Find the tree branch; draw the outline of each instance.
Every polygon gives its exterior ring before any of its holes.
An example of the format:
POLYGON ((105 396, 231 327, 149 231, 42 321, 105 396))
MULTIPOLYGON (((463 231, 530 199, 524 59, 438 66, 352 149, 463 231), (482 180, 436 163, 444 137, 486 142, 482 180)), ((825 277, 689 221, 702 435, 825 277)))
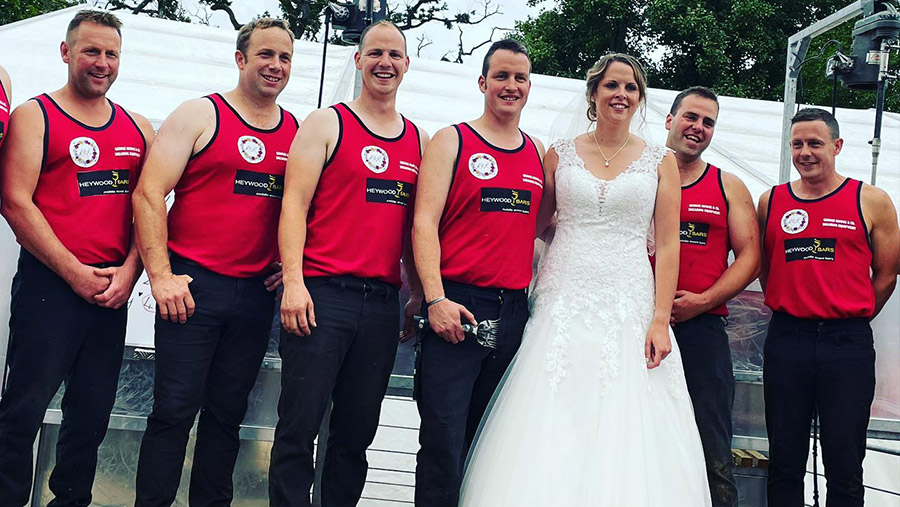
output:
POLYGON ((210 9, 214 11, 223 11, 227 14, 229 18, 231 23, 235 30, 239 30, 242 26, 242 24, 238 22, 234 13, 229 4, 225 2, 219 1, 210 4, 210 9))
POLYGON ((459 50, 454 63, 463 63, 463 56, 470 56, 479 48, 489 43, 492 43, 496 31, 511 31, 514 29, 498 27, 493 27, 491 33, 488 39, 473 46, 467 51, 464 49, 463 40, 463 31, 461 27, 457 27, 459 31, 459 42, 458 46, 459 50))

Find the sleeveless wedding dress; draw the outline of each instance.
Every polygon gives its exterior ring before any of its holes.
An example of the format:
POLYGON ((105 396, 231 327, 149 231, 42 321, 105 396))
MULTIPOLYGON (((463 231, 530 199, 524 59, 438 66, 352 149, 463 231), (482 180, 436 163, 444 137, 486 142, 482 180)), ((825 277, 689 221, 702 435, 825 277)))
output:
POLYGON ((553 506, 568 507, 701 507, 711 505, 702 449, 684 377, 680 353, 670 330, 673 352, 654 370, 645 368, 644 344, 654 311, 655 281, 648 258, 648 231, 654 211, 657 186, 657 168, 666 152, 665 146, 650 146, 614 180, 600 180, 586 169, 571 139, 553 145, 559 157, 556 179, 558 225, 554 239, 542 261, 530 301, 531 314, 520 349, 493 401, 470 453, 459 505, 493 507, 553 506))

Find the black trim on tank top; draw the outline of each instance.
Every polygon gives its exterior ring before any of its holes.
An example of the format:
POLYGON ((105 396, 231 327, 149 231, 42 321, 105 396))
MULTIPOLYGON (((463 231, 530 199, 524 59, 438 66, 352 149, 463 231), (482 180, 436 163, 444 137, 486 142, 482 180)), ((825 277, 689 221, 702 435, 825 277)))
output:
MULTIPOLYGON (((3 85, 2 80, 0 80, 0 92, 1 90, 9 108, 11 108, 10 99, 9 94, 3 85)), ((11 113, 11 109, 9 112, 11 113)))
POLYGON ((536 144, 531 136, 526 134, 519 129, 520 133, 527 138, 528 141, 534 149, 536 155, 540 165, 543 177, 546 178, 546 173, 544 167, 543 160, 538 149, 536 144))
POLYGON ((454 124, 453 126, 457 133, 458 137, 458 144, 457 153, 454 160, 453 169, 451 173, 451 179, 450 184, 448 188, 448 196, 452 189, 455 179, 456 174, 459 169, 459 165, 461 157, 462 148, 463 142, 461 131, 458 124, 454 124))
MULTIPOLYGON (((687 185, 681 187, 682 190, 686 190, 700 183, 707 175, 711 167, 711 164, 707 163, 705 168, 703 172, 699 178, 693 182, 687 185)), ((724 197, 724 192, 723 195, 724 197)))
POLYGON ((716 168, 718 169, 717 174, 718 183, 720 191, 721 191, 722 197, 726 205, 726 216, 730 209, 730 205, 724 186, 723 176, 723 172, 720 168, 716 168))
POLYGON ((48 114, 42 101, 36 97, 29 100, 33 100, 40 106, 44 120, 44 128, 42 154, 41 164, 40 166, 42 172, 45 168, 45 163, 47 159, 49 147, 49 121, 48 114))
POLYGON ((110 126, 111 126, 114 121, 116 114, 116 108, 114 103, 110 99, 106 99, 111 108, 111 112, 110 117, 106 123, 99 127, 94 127, 87 125, 73 117, 62 108, 50 95, 46 93, 42 95, 47 98, 53 106, 57 108, 61 114, 62 114, 70 120, 83 128, 95 132, 104 130, 110 126))
POLYGON ((290 111, 286 111, 287 115, 292 119, 295 125, 295 128, 299 129, 299 122, 294 115, 290 111))
POLYGON ((767 208, 766 218, 764 226, 761 232, 762 240, 763 248, 766 240, 766 234, 771 216, 771 212, 776 192, 777 185, 771 188, 767 208))
POLYGON ((840 192, 851 180, 851 178, 845 178, 843 182, 836 189, 829 193, 823 196, 817 198, 811 199, 805 199, 797 197, 794 193, 790 182, 787 183, 787 187, 790 197, 799 202, 812 203, 821 201, 833 196, 840 192))
POLYGON ((479 139, 488 147, 497 151, 504 153, 512 154, 517 153, 524 149, 527 143, 525 134, 519 129, 517 129, 522 137, 522 142, 520 146, 516 148, 512 149, 506 149, 498 147, 487 141, 485 138, 466 122, 463 122, 459 125, 464 125, 479 139))
POLYGON ((256 127, 247 122, 225 98, 220 93, 214 93, 213 95, 217 96, 232 112, 239 120, 242 123, 248 128, 259 133, 273 133, 280 129, 284 122, 285 112, 281 106, 277 106, 279 109, 280 118, 278 124, 274 127, 270 129, 265 129, 256 127))
POLYGON ((341 102, 339 105, 343 106, 355 119, 359 124, 368 134, 377 139, 386 142, 393 142, 400 141, 405 136, 407 129, 406 119, 402 114, 400 115, 403 122, 403 130, 398 136, 391 138, 378 135, 368 128, 368 127, 354 111, 345 103, 341 102))
POLYGON ((129 112, 123 108, 121 109, 125 115, 130 121, 134 126, 141 137, 143 144, 143 152, 146 157, 147 142, 143 132, 129 112))
POLYGON ((874 254, 871 239, 868 228, 866 224, 862 209, 861 200, 861 193, 864 183, 860 180, 856 194, 857 208, 862 227, 865 234, 866 239, 869 250, 874 254))
POLYGON ((220 124, 220 120, 219 109, 217 104, 215 100, 210 96, 206 96, 202 98, 208 99, 212 104, 214 108, 215 116, 215 129, 213 134, 208 141, 206 145, 198 151, 190 156, 189 160, 192 160, 198 157, 205 152, 211 147, 214 142, 217 138, 219 132, 220 124))
MULTIPOLYGON (((420 160, 424 155, 422 150, 420 132, 418 128, 414 123, 410 121, 410 123, 413 127, 416 137, 417 145, 419 149, 420 156, 420 160)), ((405 119, 404 117, 404 121, 406 121, 405 119)))
POLYGON ((327 159, 322 168, 323 172, 333 161, 337 155, 339 149, 342 141, 343 133, 343 122, 341 114, 336 105, 333 105, 328 108, 334 110, 337 116, 339 130, 337 139, 334 150, 332 152, 331 156, 327 159))

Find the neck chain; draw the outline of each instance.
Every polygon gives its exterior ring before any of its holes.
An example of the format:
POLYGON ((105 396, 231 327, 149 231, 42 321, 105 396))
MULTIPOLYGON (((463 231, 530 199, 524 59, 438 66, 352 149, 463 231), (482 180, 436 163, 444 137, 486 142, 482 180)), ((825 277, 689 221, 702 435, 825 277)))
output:
POLYGON ((596 129, 592 136, 591 136, 595 142, 601 155, 605 162, 605 167, 610 167, 610 161, 618 155, 624 148, 628 143, 630 139, 630 135, 627 136, 625 142, 611 157, 607 158, 603 152, 597 139, 597 132, 596 129))

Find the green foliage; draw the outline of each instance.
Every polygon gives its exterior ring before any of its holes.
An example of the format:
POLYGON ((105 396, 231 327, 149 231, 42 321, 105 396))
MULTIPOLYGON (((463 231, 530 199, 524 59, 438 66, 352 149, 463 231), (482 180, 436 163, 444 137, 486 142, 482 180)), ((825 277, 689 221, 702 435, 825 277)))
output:
MULTIPOLYGON (((534 72, 583 79, 588 68, 602 55, 610 51, 640 54, 641 43, 640 34, 644 22, 640 13, 648 2, 644 0, 561 0, 554 8, 545 10, 537 17, 517 22, 515 36, 525 43, 531 53, 534 72)), ((531 6, 540 4, 541 0, 528 0, 531 6)))
POLYGON ((2 25, 29 18, 45 13, 54 11, 74 5, 76 2, 69 0, 0 0, 0 25, 2 25))
MULTIPOLYGON (((648 64, 652 86, 678 90, 694 85, 710 86, 723 95, 781 101, 783 94, 787 39, 795 33, 845 6, 848 0, 559 0, 538 15, 518 23, 516 36, 525 42, 533 54, 536 72, 569 77, 583 78, 587 66, 608 50, 629 52, 648 64)), ((804 103, 831 105, 832 82, 824 77, 825 60, 835 52, 833 44, 819 60, 809 62, 803 67, 801 97, 804 103)), ((849 54, 853 22, 848 22, 813 40, 809 54, 813 56, 826 41, 837 38, 849 54)), ((873 107, 874 92, 852 92, 839 86, 836 104, 846 107, 873 107)), ((900 111, 900 94, 890 89, 887 95, 886 110, 900 111)), ((530 5, 551 4, 542 0, 529 0, 530 5)))

